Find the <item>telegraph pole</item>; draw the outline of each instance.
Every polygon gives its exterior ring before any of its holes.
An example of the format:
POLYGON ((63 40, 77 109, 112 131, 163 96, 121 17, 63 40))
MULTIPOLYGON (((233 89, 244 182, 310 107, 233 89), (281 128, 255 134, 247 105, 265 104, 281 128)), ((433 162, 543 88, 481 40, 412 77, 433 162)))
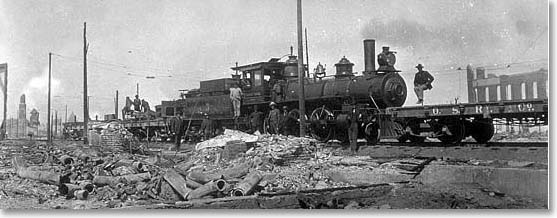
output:
MULTIPOLYGON (((7 96, 8 78, 8 68, 7 63, 6 63, 4 83, 3 89, 4 99, 4 107, 3 118, 3 122, 4 126, 1 128, 5 128, 3 129, 6 130, 6 126, 5 122, 7 121, 7 96)), ((7 134, 5 136, 1 136, 7 138, 7 134)), ((3 132, 6 133, 7 131, 3 132)))
POLYGON ((83 71, 84 75, 84 82, 83 89, 84 87, 83 95, 84 107, 83 105, 84 111, 83 110, 84 127, 83 138, 83 142, 86 146, 88 143, 88 121, 89 117, 88 110, 88 104, 87 83, 87 54, 88 46, 86 38, 86 22, 84 22, 83 39, 84 43, 83 52, 84 61, 83 65, 84 67, 83 71))
POLYGON ((305 102, 304 79, 304 75, 305 73, 303 61, 303 44, 302 11, 302 0, 297 0, 297 24, 298 46, 298 71, 299 91, 298 95, 300 116, 299 118, 300 122, 300 137, 304 137, 306 132, 305 129, 305 102))
POLYGON ((118 90, 116 90, 115 105, 115 119, 118 119, 118 96, 119 98, 118 90))
POLYGON ((308 67, 306 73, 306 77, 310 78, 309 77, 309 71, 310 67, 309 62, 309 58, 308 41, 307 32, 307 28, 305 28, 305 39, 306 55, 306 63, 308 67))
POLYGON ((52 143, 51 126, 51 59, 52 53, 49 53, 49 66, 48 85, 48 98, 47 121, 47 141, 50 145, 52 143))
POLYGON ((54 126, 54 138, 56 138, 58 134, 58 123, 57 110, 55 110, 54 126))

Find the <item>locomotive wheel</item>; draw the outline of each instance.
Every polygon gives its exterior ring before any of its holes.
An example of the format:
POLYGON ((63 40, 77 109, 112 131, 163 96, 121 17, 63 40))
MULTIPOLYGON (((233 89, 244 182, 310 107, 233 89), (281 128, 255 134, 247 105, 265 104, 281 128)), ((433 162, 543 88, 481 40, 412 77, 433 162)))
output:
POLYGON ((372 124, 370 123, 371 124, 367 124, 364 130, 364 135, 368 145, 376 145, 379 141, 379 137, 378 133, 379 129, 374 128, 372 124))
POLYGON ((309 119, 311 125, 310 128, 311 133, 312 137, 322 142, 326 142, 331 139, 333 132, 332 126, 327 123, 327 121, 334 118, 334 117, 333 113, 326 108, 324 107, 323 107, 313 110, 309 119))
POLYGON ((493 137, 494 133, 494 127, 491 119, 477 119, 479 120, 474 120, 474 122, 472 122, 472 129, 471 134, 475 141, 479 143, 485 143, 487 142, 493 137))
POLYGON ((443 125, 445 126, 442 128, 448 128, 448 131, 452 134, 450 135, 446 135, 438 137, 439 140, 444 143, 453 144, 461 142, 462 138, 463 140, 465 136, 465 128, 464 123, 460 122, 461 121, 457 121, 455 122, 450 122, 454 124, 443 125))

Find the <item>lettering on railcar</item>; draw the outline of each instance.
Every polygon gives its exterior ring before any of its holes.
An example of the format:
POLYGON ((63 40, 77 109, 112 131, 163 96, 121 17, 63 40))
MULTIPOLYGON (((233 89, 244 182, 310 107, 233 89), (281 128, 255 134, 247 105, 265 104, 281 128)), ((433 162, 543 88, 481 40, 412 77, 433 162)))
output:
POLYGON ((460 112, 459 108, 457 107, 453 107, 452 110, 452 114, 459 114, 460 112))
POLYGON ((432 109, 432 114, 435 115, 439 115, 440 113, 440 112, 439 108, 435 107, 433 108, 432 109))

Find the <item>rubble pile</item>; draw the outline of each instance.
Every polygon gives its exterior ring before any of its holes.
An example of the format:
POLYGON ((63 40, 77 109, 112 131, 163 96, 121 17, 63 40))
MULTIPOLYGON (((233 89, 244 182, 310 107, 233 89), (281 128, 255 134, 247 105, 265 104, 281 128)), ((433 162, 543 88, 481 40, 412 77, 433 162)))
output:
POLYGON ((91 130, 89 134, 90 138, 90 145, 95 146, 106 146, 119 147, 130 152, 135 153, 145 154, 146 150, 145 148, 133 134, 126 129, 117 121, 112 121, 112 122, 93 125, 93 130, 91 130))
POLYGON ((19 177, 57 186, 57 195, 68 199, 83 200, 88 199, 103 202, 110 207, 122 207, 129 205, 152 204, 158 202, 183 202, 202 199, 252 195, 257 193, 272 194, 355 186, 349 181, 331 177, 331 169, 349 170, 355 172, 359 170, 374 170, 379 164, 364 158, 343 158, 334 155, 334 151, 320 148, 316 140, 308 138, 276 135, 252 135, 228 129, 225 134, 197 144, 195 149, 177 157, 159 155, 151 156, 129 153, 118 140, 127 134, 115 123, 110 123, 97 128, 103 137, 99 146, 83 146, 75 143, 67 146, 43 147, 44 153, 40 161, 15 157, 12 162, 19 177), (26 162, 33 164, 29 167, 26 162))

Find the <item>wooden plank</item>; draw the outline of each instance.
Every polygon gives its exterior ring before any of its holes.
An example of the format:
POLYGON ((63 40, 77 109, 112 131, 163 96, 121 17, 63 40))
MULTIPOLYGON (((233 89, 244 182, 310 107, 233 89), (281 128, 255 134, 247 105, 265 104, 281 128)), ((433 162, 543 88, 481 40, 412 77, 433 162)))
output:
POLYGON ((182 209, 190 208, 193 209, 281 209, 304 208, 335 208, 336 203, 345 204, 351 201, 368 201, 371 199, 381 197, 389 193, 393 187, 388 184, 377 184, 365 186, 305 190, 298 192, 278 193, 263 194, 248 196, 240 196, 211 199, 203 199, 177 202, 174 204, 151 205, 146 208, 159 209, 167 208, 182 209), (336 202, 333 204, 330 202, 336 202))

